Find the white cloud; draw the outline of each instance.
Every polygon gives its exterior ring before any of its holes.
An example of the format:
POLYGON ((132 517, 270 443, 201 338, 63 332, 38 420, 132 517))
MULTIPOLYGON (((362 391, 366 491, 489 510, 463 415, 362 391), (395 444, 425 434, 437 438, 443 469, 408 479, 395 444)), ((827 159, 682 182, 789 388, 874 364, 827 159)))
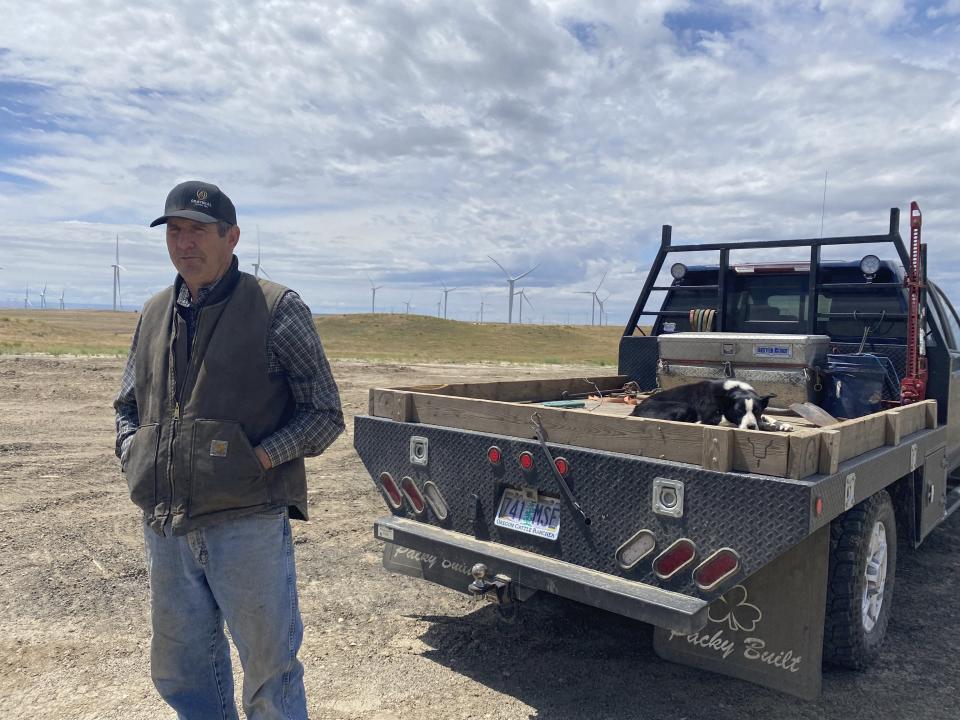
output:
POLYGON ((922 11, 899 2, 659 3, 562 1, 415 2, 171 3, 145 8, 112 1, 97 6, 43 2, 15 6, 18 20, 0 32, 0 245, 0 299, 19 296, 26 281, 63 283, 93 303, 108 297, 113 236, 120 232, 129 299, 139 301, 171 279, 160 232, 143 227, 160 212, 168 188, 184 178, 201 177, 219 183, 237 203, 243 235, 238 253, 247 268, 255 256, 255 226, 260 225, 265 264, 274 278, 300 289, 317 312, 369 308, 368 273, 385 286, 376 299, 399 310, 410 295, 423 311, 435 305, 441 285, 476 288, 450 294, 450 315, 472 319, 483 292, 489 313, 506 314, 501 278, 488 253, 518 272, 541 260, 545 264, 530 276, 531 299, 557 320, 589 314, 589 303, 572 292, 593 287, 607 268, 611 318, 624 322, 658 242, 660 223, 673 223, 677 240, 810 236, 819 233, 824 170, 829 172, 825 233, 883 232, 888 207, 921 200, 936 270, 960 258, 957 245, 960 91, 955 0, 922 11))
POLYGON ((947 17, 960 16, 960 0, 948 0, 939 5, 927 8, 926 13, 927 17, 934 19, 942 17, 947 17))

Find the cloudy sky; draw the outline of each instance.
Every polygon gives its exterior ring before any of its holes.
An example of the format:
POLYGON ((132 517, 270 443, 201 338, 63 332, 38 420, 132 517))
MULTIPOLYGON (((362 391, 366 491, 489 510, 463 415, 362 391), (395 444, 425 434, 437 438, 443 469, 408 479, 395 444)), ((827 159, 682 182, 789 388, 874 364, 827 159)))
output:
POLYGON ((161 229, 148 229, 171 186, 199 177, 219 184, 236 202, 242 234, 238 254, 246 270, 256 258, 258 228, 265 267, 273 279, 298 289, 316 313, 369 311, 374 281, 378 309, 436 314, 442 286, 450 288, 448 316, 473 321, 484 302, 486 319, 506 319, 507 284, 489 254, 515 275, 540 264, 522 283, 534 308, 525 305, 524 320, 589 322, 591 290, 601 281, 611 324, 624 323, 658 243, 661 223, 673 224, 675 242, 819 236, 836 235, 886 232, 889 208, 920 201, 934 276, 960 298, 960 0, 787 0, 712 2, 677 0, 376 0, 240 2, 0 2, 0 178, 0 304, 22 305, 27 283, 35 306, 46 282, 48 303, 65 293, 68 304, 110 304, 114 243, 119 236, 123 305, 137 306, 173 279, 161 229))

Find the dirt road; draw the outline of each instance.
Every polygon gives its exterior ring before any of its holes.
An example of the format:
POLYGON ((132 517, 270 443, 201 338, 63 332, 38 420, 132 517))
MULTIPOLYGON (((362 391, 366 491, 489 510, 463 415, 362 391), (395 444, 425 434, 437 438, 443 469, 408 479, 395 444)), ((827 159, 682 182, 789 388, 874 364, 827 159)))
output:
MULTIPOLYGON (((589 371, 567 367, 409 366, 335 362, 349 430, 323 457, 309 461, 311 522, 294 524, 306 635, 302 651, 312 719, 475 718, 845 718, 957 718, 960 714, 960 512, 936 531, 919 551, 901 550, 894 615, 882 661, 864 674, 827 671, 822 700, 806 703, 733 680, 666 663, 653 655, 650 627, 560 600, 530 605, 517 625, 501 627, 492 610, 456 593, 384 572, 370 524, 385 508, 352 449, 352 415, 365 410, 367 387, 462 379, 568 376, 589 371)), ((140 520, 129 501, 113 455, 112 402, 123 366, 120 359, 0 358, 0 718, 170 718, 148 679, 148 600, 140 520)))

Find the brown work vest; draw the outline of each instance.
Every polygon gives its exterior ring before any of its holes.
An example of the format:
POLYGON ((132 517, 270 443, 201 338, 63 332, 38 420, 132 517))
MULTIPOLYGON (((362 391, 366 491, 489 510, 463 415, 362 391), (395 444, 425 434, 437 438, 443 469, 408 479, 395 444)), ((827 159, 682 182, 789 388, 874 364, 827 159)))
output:
POLYGON ((288 288, 236 270, 235 264, 219 283, 209 301, 201 308, 188 360, 186 322, 174 308, 178 284, 158 293, 144 304, 135 359, 135 391, 140 424, 126 455, 124 469, 133 502, 144 511, 149 525, 158 532, 169 519, 174 534, 184 534, 197 527, 276 506, 288 506, 293 518, 307 518, 306 475, 302 456, 264 472, 252 448, 290 420, 296 404, 283 374, 268 374, 267 353, 268 336, 276 306, 288 288))

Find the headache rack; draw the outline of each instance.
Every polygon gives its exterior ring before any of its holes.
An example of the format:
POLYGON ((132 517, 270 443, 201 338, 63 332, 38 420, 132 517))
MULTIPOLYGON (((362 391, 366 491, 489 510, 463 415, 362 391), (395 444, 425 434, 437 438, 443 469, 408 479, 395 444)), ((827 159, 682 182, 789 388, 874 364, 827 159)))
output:
POLYGON ((686 288, 702 291, 716 290, 716 331, 727 331, 726 285, 731 267, 729 254, 731 250, 763 249, 810 247, 806 323, 805 334, 817 334, 819 318, 855 318, 865 320, 906 320, 907 313, 830 313, 817 312, 821 290, 848 290, 870 292, 885 288, 904 288, 902 282, 840 283, 825 283, 820 281, 821 251, 824 246, 892 243, 905 269, 911 266, 910 257, 899 231, 900 210, 891 207, 888 234, 829 237, 825 238, 671 245, 672 226, 663 224, 660 247, 648 274, 639 297, 624 330, 624 336, 633 336, 641 317, 688 317, 688 311, 666 310, 651 311, 645 309, 651 293, 655 291, 673 291, 686 288), (657 280, 668 254, 700 252, 719 251, 718 282, 713 285, 684 285, 679 282, 671 285, 656 285, 657 280))

